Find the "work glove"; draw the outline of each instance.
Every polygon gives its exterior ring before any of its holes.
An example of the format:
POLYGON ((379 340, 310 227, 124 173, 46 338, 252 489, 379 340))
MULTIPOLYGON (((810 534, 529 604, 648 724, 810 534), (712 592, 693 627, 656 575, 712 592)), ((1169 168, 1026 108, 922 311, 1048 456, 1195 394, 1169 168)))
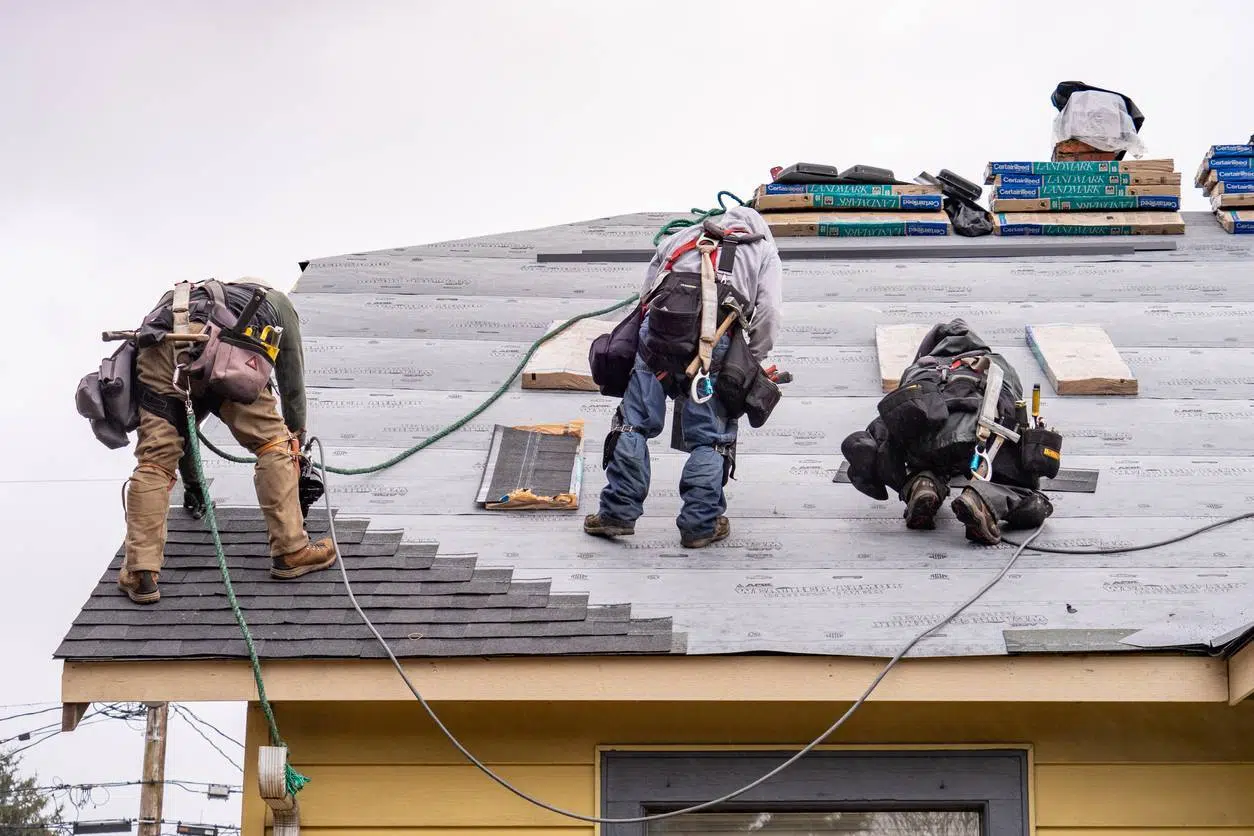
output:
POLYGON ((207 511, 207 505, 208 501, 202 485, 196 482, 186 482, 184 487, 183 508, 195 519, 201 519, 207 511))

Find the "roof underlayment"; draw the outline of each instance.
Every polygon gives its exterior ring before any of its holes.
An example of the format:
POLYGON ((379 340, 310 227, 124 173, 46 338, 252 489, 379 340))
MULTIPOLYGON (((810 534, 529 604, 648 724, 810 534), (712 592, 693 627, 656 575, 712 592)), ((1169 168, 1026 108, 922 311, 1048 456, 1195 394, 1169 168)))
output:
MULTIPOLYGON (((832 478, 840 463, 839 440, 870 421, 881 393, 874 341, 875 325, 964 319, 1014 363, 1025 385, 1043 383, 1045 415, 1065 434, 1064 467, 1100 469, 1097 493, 1053 493, 1056 512, 1037 543, 1079 547, 1124 545, 1171 535, 1250 508, 1254 476, 1254 240, 1224 233, 1209 214, 1186 213, 1187 234, 1165 237, 1176 249, 1061 256, 997 257, 1009 239, 922 239, 929 259, 909 258, 909 241, 779 239, 780 249, 896 247, 904 254, 874 259, 785 260, 783 332, 772 361, 796 375, 769 424, 759 431, 742 425, 736 479, 727 489, 733 537, 701 552, 682 551, 674 523, 681 455, 667 448, 668 430, 653 444, 653 489, 635 536, 614 542, 588 538, 579 528, 604 482, 599 453, 615 401, 589 393, 513 391, 470 425, 381 475, 331 478, 332 499, 352 545, 345 547, 354 588, 404 656, 487 655, 505 653, 789 653, 887 656, 970 594, 1008 559, 1011 547, 970 546, 947 509, 934 533, 905 531, 899 502, 875 502, 832 478), (494 425, 560 423, 585 420, 585 471, 579 512, 483 511, 474 501, 494 425), (1057 397, 1024 342, 1024 326, 1052 322, 1102 324, 1140 381, 1139 397, 1057 397), (969 250, 960 260, 939 257, 946 245, 969 250)), ((310 427, 327 446, 330 463, 351 466, 379 462, 461 417, 495 389, 552 321, 598 308, 638 291, 644 267, 638 263, 538 263, 541 254, 647 247, 667 214, 637 214, 518 233, 315 260, 307 264, 293 299, 304 321, 310 427)), ((1236 525, 1160 550, 1109 556, 1024 555, 1011 575, 913 655, 953 656, 1035 652, 1127 651, 1160 646, 1210 652, 1254 622, 1254 553, 1248 530, 1236 525)), ((159 605, 139 609, 122 597, 106 572, 57 654, 71 660, 242 656, 203 526, 178 519, 159 605)), ((260 633, 263 658, 378 656, 352 613, 334 571, 290 582, 270 581, 259 515, 241 509, 224 522, 246 615, 260 633)), ((250 470, 209 456, 213 492, 220 506, 255 506, 250 470)), ((222 445, 230 442, 223 426, 211 421, 207 434, 222 445)))

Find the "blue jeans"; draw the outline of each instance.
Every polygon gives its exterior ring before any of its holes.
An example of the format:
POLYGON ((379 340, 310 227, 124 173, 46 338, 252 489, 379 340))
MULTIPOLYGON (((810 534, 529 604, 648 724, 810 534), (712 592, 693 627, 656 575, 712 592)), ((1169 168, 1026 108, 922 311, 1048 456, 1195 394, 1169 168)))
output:
MULTIPOLYGON (((664 428, 668 399, 664 388, 639 354, 620 408, 624 424, 630 429, 621 433, 606 469, 607 483, 600 496, 600 515, 614 520, 633 523, 643 514, 643 504, 649 490, 651 471, 647 440, 657 437, 664 428)), ((736 420, 728 420, 719 398, 715 397, 701 405, 685 398, 682 413, 683 441, 689 452, 679 485, 683 505, 676 521, 681 533, 698 537, 713 534, 717 519, 727 510, 723 489, 724 457, 714 446, 731 445, 737 438, 736 420)), ((724 336, 713 350, 716 361, 726 353, 730 341, 724 336)), ((644 343, 648 328, 647 316, 641 326, 640 339, 644 343)))

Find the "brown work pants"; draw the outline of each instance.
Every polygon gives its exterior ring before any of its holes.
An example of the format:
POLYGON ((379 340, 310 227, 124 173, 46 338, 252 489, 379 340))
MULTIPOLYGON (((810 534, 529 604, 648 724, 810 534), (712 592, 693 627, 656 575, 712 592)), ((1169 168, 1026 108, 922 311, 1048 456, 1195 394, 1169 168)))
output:
MULTIPOLYGON (((252 404, 223 401, 218 415, 239 443, 257 456, 254 479, 257 497, 268 527, 270 553, 273 557, 300 551, 310 542, 304 528, 298 494, 299 465, 295 441, 282 420, 273 393, 268 389, 252 404)), ((136 456, 138 462, 127 488, 125 558, 123 571, 159 571, 163 564, 170 493, 176 481, 175 473, 184 450, 183 437, 166 418, 141 409, 136 456)), ((161 397, 179 394, 172 381, 174 369, 174 346, 164 343, 141 350, 137 362, 139 381, 161 397)), ((197 332, 203 327, 194 323, 190 329, 197 332)))

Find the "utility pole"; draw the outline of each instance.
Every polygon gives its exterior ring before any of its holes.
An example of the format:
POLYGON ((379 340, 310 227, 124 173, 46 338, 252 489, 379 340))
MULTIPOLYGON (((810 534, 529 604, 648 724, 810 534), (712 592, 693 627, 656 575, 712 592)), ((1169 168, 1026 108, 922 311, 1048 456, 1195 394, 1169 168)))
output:
POLYGON ((167 735, 168 703, 147 703, 147 720, 146 725, 138 836, 160 836, 163 807, 164 781, 167 735))

